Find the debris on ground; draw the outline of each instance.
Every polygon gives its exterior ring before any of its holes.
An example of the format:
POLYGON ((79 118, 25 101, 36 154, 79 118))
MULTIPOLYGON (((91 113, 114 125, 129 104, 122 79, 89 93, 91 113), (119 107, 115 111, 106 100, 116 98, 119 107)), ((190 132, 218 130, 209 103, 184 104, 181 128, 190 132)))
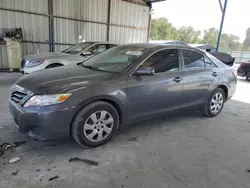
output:
POLYGON ((11 174, 14 176, 16 176, 19 172, 19 170, 18 169, 14 169, 11 174))
MULTIPOLYGON (((0 144, 0 155, 1 157, 4 153, 4 151, 8 149, 13 147, 17 147, 27 142, 25 141, 17 141, 13 143, 15 144, 13 145, 12 145, 9 143, 4 143, 0 144)), ((13 153, 15 150, 12 150, 13 153)))
POLYGON ((86 159, 75 158, 71 158, 70 157, 69 162, 82 162, 92 165, 97 166, 98 164, 98 162, 92 160, 86 159))
POLYGON ((49 169, 47 169, 47 171, 52 171, 49 169))
POLYGON ((0 158, 4 153, 4 149, 2 148, 0 148, 0 158))
POLYGON ((52 177, 48 180, 51 181, 52 181, 59 178, 59 175, 58 177, 57 175, 52 177))
POLYGON ((12 144, 6 143, 4 143, 0 145, 0 149, 1 148, 5 150, 13 146, 10 145, 12 144))
POLYGON ((133 137, 132 137, 127 140, 129 141, 137 141, 137 138, 133 137))
POLYGON ((17 147, 21 145, 26 143, 25 139, 24 141, 15 141, 14 143, 14 147, 17 147))
POLYGON ((247 168, 247 172, 249 172, 250 174, 250 167, 248 170, 247 168))
POLYGON ((20 159, 20 157, 15 157, 11 159, 10 158, 9 163, 15 163, 19 161, 20 159))
POLYGON ((35 179, 40 182, 44 179, 44 178, 43 174, 38 175, 40 176, 35 176, 35 179))
POLYGON ((128 176, 125 177, 128 178, 128 176))
POLYGON ((35 170, 38 172, 40 172, 40 169, 35 170))

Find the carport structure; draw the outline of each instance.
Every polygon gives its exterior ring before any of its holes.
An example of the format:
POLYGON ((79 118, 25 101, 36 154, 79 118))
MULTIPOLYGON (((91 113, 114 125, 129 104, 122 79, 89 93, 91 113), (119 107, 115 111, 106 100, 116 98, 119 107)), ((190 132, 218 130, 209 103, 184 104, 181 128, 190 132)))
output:
MULTIPOLYGON (((118 43, 147 42, 150 20, 150 15, 151 3, 160 1, 162 0, 73 0, 0 0, 0 39, 3 37, 2 28, 21 28, 23 33, 22 49, 23 55, 41 52, 56 51, 60 51, 74 44, 84 40, 87 41, 108 41, 118 43)), ((0 41, 0 68, 7 68, 7 58, 6 45, 4 41, 0 41)))
MULTIPOLYGON (((1 38, 3 38, 3 34, 1 30, 5 28, 21 28, 23 33, 22 50, 23 55, 31 54, 39 52, 60 51, 74 44, 84 40, 99 41, 108 41, 118 43, 148 42, 150 23, 150 14, 152 3, 159 2, 165 0, 73 0, 0 0, 0 64, 0 68, 8 68, 6 44, 1 38)), ((219 47, 220 40, 226 8, 227 0, 225 0, 224 7, 222 5, 221 0, 219 0, 222 13, 222 18, 219 36, 218 35, 217 51, 219 47)))

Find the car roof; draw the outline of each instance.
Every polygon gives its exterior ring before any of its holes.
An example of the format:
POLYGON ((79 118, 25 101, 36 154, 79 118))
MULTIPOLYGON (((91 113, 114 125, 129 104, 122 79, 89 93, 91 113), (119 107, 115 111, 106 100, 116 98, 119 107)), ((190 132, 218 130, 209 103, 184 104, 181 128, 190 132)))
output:
POLYGON ((103 44, 110 44, 117 45, 119 44, 105 41, 84 41, 86 42, 81 42, 83 43, 87 42, 87 43, 100 44, 98 43, 103 44))
POLYGON ((161 43, 134 43, 130 44, 121 45, 124 46, 136 47, 147 48, 153 48, 151 49, 155 48, 160 49, 162 48, 163 49, 167 47, 172 48, 170 47, 175 48, 183 48, 192 49, 197 51, 201 51, 202 53, 202 51, 196 48, 194 48, 190 46, 181 44, 173 43, 163 43, 165 44, 161 43))

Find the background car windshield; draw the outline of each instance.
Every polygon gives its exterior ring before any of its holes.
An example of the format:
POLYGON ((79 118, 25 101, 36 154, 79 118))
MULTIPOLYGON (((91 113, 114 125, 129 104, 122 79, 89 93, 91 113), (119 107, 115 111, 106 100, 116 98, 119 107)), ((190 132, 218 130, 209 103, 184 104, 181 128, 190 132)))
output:
POLYGON ((91 66, 99 69, 104 71, 115 72, 121 72, 124 70, 131 64, 139 57, 144 53, 145 49, 146 48, 138 47, 122 46, 118 46, 107 51, 88 60, 83 63, 83 65, 87 66, 91 66))
POLYGON ((94 43, 87 42, 79 44, 78 44, 71 47, 61 52, 72 54, 76 54, 82 51, 86 48, 93 44, 94 43))

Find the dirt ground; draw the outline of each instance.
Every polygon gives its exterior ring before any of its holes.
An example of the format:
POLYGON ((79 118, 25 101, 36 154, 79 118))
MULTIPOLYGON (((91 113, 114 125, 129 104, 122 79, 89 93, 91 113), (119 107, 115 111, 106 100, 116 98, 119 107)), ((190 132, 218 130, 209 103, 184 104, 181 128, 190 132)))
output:
POLYGON ((222 113, 214 118, 205 118, 198 112, 189 112, 185 114, 177 114, 173 116, 159 118, 148 121, 126 126, 119 133, 114 140, 103 146, 93 149, 82 149, 73 140, 58 142, 38 142, 27 138, 16 130, 8 109, 9 86, 21 75, 14 73, 0 73, 0 144, 7 142, 11 144, 15 141, 26 140, 27 143, 15 148, 8 149, 0 158, 0 188, 54 187, 67 188, 71 187, 78 188, 94 188, 139 187, 166 188, 170 187, 177 188, 189 187, 194 188, 215 188, 219 187, 234 188, 250 187, 250 173, 246 171, 250 166, 250 118, 249 114, 250 106, 250 83, 239 77, 237 91, 233 99, 226 103, 222 113), (93 160, 98 162, 98 166, 93 166, 80 162, 67 162, 72 157, 79 157, 93 160), (9 165, 9 159, 19 156, 21 160, 9 165), (49 181, 50 178, 57 175, 58 179, 49 181), (136 137, 134 141, 127 140, 136 137), (18 171, 16 175, 11 174, 18 171))

